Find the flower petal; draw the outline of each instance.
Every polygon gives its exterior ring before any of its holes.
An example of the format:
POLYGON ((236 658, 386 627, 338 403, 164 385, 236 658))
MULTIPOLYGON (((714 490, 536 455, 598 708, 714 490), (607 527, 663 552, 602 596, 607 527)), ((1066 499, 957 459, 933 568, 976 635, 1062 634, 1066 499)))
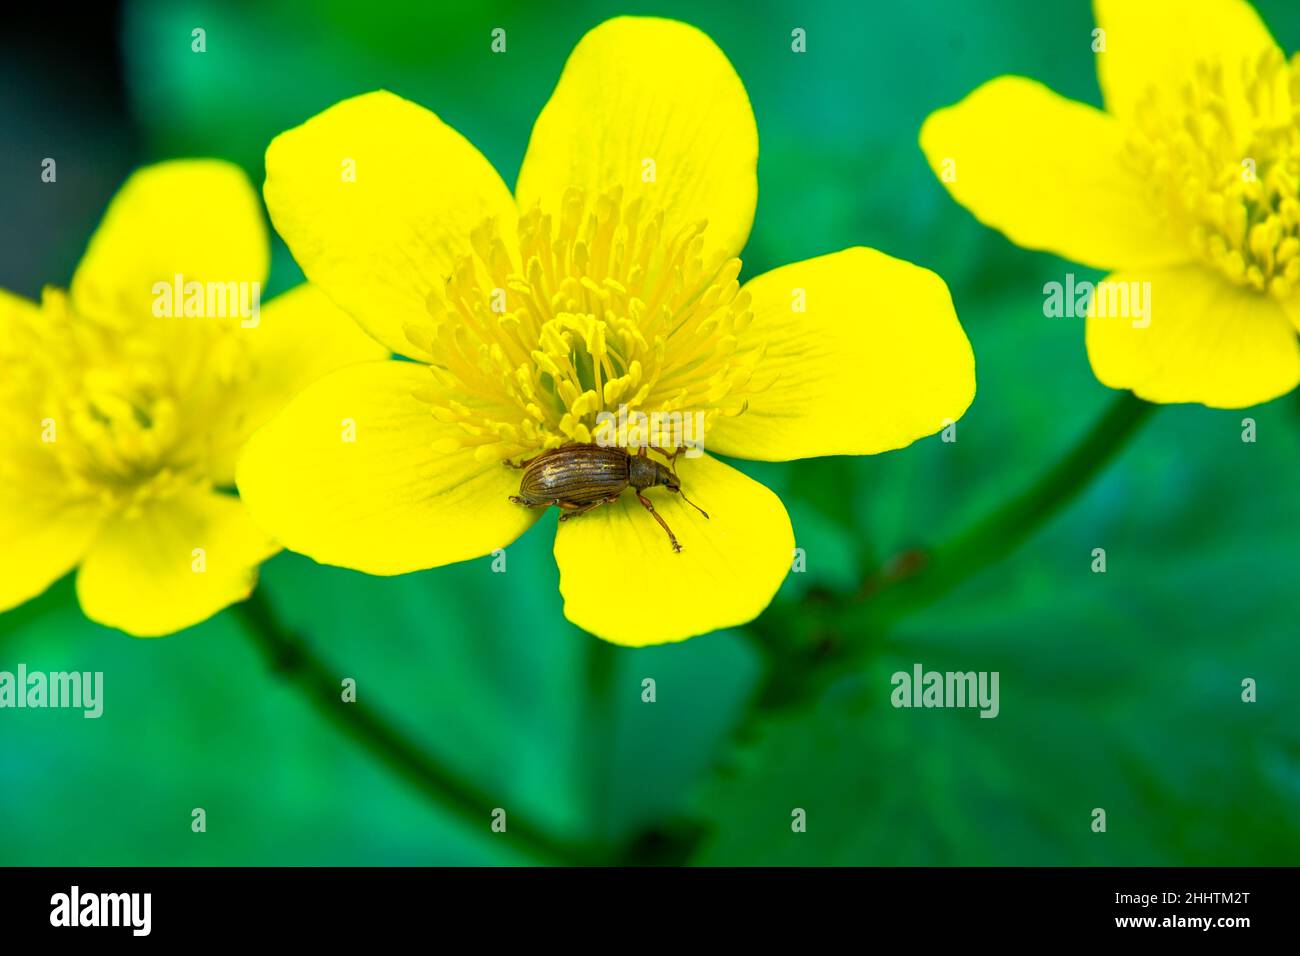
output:
MULTIPOLYGON (((32 361, 34 351, 41 349, 46 332, 42 306, 0 288, 0 440, 0 486, 15 484, 26 478, 32 488, 50 489, 61 485, 63 476, 50 444, 41 440, 46 428, 45 418, 54 416, 54 409, 47 400, 48 373, 41 363, 32 361)), ((51 435, 57 437, 57 427, 51 435)))
POLYGON ((1300 294, 1295 294, 1282 301, 1282 307, 1295 328, 1300 333, 1300 294))
POLYGON ((1263 54, 1280 50, 1251 3, 1239 0, 1093 0, 1097 26, 1105 31, 1105 50, 1097 54, 1098 77, 1108 112, 1120 117, 1132 116, 1143 97, 1154 87, 1167 97, 1178 97, 1183 87, 1195 76, 1198 63, 1221 68, 1226 100, 1233 109, 1243 97, 1242 71, 1253 71, 1263 54))
POLYGON ((1069 259, 1099 268, 1178 263, 1189 260, 1193 254, 1164 231, 1149 202, 1145 183, 1122 161, 1126 134, 1122 124, 1102 111, 1057 95, 1042 84, 1021 77, 1003 76, 982 85, 961 102, 930 114, 922 128, 919 141, 933 170, 956 200, 972 212, 981 222, 1004 233, 1012 242, 1029 249, 1051 251, 1069 259))
POLYGON ((357 364, 337 371, 308 387, 247 443, 236 473, 240 493, 256 520, 286 547, 324 563, 384 575, 400 574, 477 557, 509 544, 535 521, 536 512, 510 503, 507 498, 518 491, 520 473, 503 467, 501 460, 476 461, 470 448, 447 454, 436 449, 440 442, 463 435, 457 426, 438 423, 429 405, 414 396, 433 381, 428 368, 404 361, 357 364))
POLYGON ((560 523, 555 545, 566 617, 576 625, 613 643, 640 646, 677 641, 714 630, 744 624, 760 614, 779 588, 791 565, 794 541, 790 520, 778 496, 724 463, 706 455, 695 459, 679 459, 678 468, 686 494, 710 514, 707 520, 678 496, 661 488, 646 493, 684 548, 674 553, 663 530, 629 490, 618 501, 560 523))
POLYGON ((264 282, 269 262, 268 235, 256 193, 240 167, 218 160, 176 160, 141 168, 126 181, 110 204, 77 269, 70 289, 74 306, 82 314, 147 321, 152 317, 155 283, 166 282, 170 286, 178 273, 184 282, 264 282))
POLYGON ((521 211, 539 203, 544 212, 559 214, 569 187, 585 189, 588 202, 613 187, 621 187, 624 200, 639 197, 665 212, 665 233, 669 235, 686 225, 706 218, 705 251, 735 257, 744 246, 752 223, 757 197, 757 130, 746 91, 730 62, 707 35, 685 23, 655 18, 621 17, 606 21, 587 33, 571 53, 555 90, 536 121, 515 190, 521 211))
POLYGON ((1275 299, 1233 286, 1205 269, 1187 267, 1150 273, 1120 273, 1107 277, 1106 283, 1150 282, 1149 324, 1132 310, 1115 307, 1123 300, 1103 293, 1101 285, 1092 298, 1087 326, 1087 349, 1095 375, 1107 387, 1132 390, 1139 398, 1158 403, 1198 402, 1212 407, 1241 408, 1270 400, 1291 391, 1300 381, 1300 347, 1296 332, 1275 299))
POLYGON ((751 396, 747 410, 734 418, 718 418, 705 436, 705 446, 722 453, 751 459, 782 460, 825 455, 872 454, 905 446, 957 420, 969 406, 975 393, 974 358, 943 280, 930 271, 870 249, 856 247, 773 270, 750 281, 745 287, 752 297, 754 321, 747 331, 767 344, 758 375, 770 371, 776 382, 751 396), (799 299, 807 311, 794 310, 799 299))
POLYGON ((305 387, 330 372, 354 363, 384 360, 390 354, 316 288, 306 282, 263 305, 257 324, 237 332, 248 343, 253 367, 251 377, 229 401, 229 416, 213 436, 214 483, 223 486, 233 483, 236 458, 245 441, 305 387))
POLYGON ((493 216, 509 242, 515 239, 515 207, 511 195, 492 166, 469 142, 430 111, 384 90, 344 100, 297 127, 276 137, 267 150, 265 196, 273 223, 308 278, 392 352, 427 359, 405 336, 405 325, 425 326, 431 322, 426 303, 430 290, 444 288, 457 256, 470 248, 470 232, 493 216))
POLYGON ((120 515, 106 525, 80 567, 75 585, 83 611, 90 619, 140 637, 162 636, 197 624, 231 604, 248 597, 256 583, 258 564, 279 550, 254 525, 237 498, 202 489, 194 489, 170 498, 150 502, 137 512, 120 515))
MULTIPOLYGON (((82 559, 98 531, 102 520, 102 513, 94 505, 73 503, 52 496, 38 488, 6 480, 0 483, 0 540, 4 543, 0 551, 0 613, 37 596, 74 567, 82 559)), ((38 435, 38 428, 33 426, 32 435, 38 435)))
POLYGON ((71 501, 63 495, 64 477, 45 437, 57 438, 57 430, 47 430, 49 411, 44 405, 41 370, 26 363, 27 353, 39 339, 40 306, 21 297, 0 289, 0 612, 32 599, 78 564, 97 531, 102 516, 95 506, 71 501))

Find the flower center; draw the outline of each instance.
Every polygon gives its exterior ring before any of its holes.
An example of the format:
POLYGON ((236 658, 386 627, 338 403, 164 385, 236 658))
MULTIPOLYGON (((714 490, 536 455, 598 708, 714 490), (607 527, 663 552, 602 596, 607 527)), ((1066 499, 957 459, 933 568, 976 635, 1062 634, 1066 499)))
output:
POLYGON ((70 433, 69 453, 63 459, 77 477, 105 485, 132 485, 148 478, 158 471, 175 445, 178 436, 176 399, 167 392, 166 369, 153 362, 127 366, 88 369, 74 388, 64 398, 66 427, 70 433))
POLYGON ((445 288, 429 295, 430 324, 406 326, 407 338, 429 358, 435 382, 425 397, 440 421, 457 424, 459 434, 442 442, 444 451, 473 446, 480 461, 596 439, 600 412, 704 413, 705 427, 712 416, 740 414, 746 407, 746 396, 761 387, 753 372, 763 349, 742 335, 752 319, 748 295, 739 292, 740 261, 705 254, 703 221, 666 232, 663 211, 649 208, 638 198, 626 203, 617 188, 590 201, 582 191, 570 188, 556 217, 534 209, 519 219, 516 259, 492 220, 475 229, 445 288))
POLYGON ((3 359, 8 377, 6 396, 18 408, 36 408, 40 422, 19 422, 29 447, 34 427, 40 428, 40 447, 47 452, 72 496, 125 506, 170 493, 174 488, 197 481, 206 474, 208 440, 222 400, 229 401, 232 381, 248 363, 236 360, 243 343, 215 326, 202 332, 201 320, 145 318, 145 323, 169 323, 146 327, 136 321, 95 319, 73 314, 64 293, 47 288, 37 325, 20 328, 3 359), (213 367, 226 368, 232 375, 213 375, 213 367))
POLYGON ((1228 88, 1221 70, 1201 63, 1177 97, 1151 90, 1137 112, 1137 124, 1128 149, 1140 173, 1152 186, 1156 205, 1178 235, 1185 236, 1192 249, 1234 283, 1285 299, 1300 285, 1300 58, 1287 64, 1274 49, 1244 67, 1241 88, 1228 88))

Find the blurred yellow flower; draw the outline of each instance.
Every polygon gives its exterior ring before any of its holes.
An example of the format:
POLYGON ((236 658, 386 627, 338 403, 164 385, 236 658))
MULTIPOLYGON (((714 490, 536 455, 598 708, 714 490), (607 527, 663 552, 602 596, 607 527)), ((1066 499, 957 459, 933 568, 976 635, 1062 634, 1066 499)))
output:
POLYGON ((297 288, 261 308, 257 298, 268 267, 268 238, 256 194, 241 170, 224 162, 196 160, 164 163, 135 172, 115 197, 76 272, 69 293, 47 288, 40 305, 0 290, 0 612, 32 598, 74 567, 79 601, 88 618, 138 636, 157 636, 195 624, 250 593, 259 563, 277 550, 230 493, 236 454, 247 436, 305 384, 349 362, 388 355, 308 285, 297 288))
MULTIPOLYGON (((485 157, 431 112, 385 91, 352 97, 276 138, 268 149, 265 194, 272 221, 311 280, 389 349, 416 361, 370 363, 335 373, 308 389, 251 440, 239 464, 238 485, 255 518, 287 547, 320 561, 378 574, 398 574, 480 556, 511 543, 538 515, 509 501, 521 478, 501 463, 566 443, 591 441, 603 411, 702 413, 705 446, 714 452, 762 460, 873 453, 902 447, 960 417, 974 396, 974 360, 943 281, 925 269, 858 247, 781 268, 739 285, 740 254, 756 207, 757 129, 744 87, 727 59, 707 36, 686 24, 661 19, 617 18, 594 28, 577 45, 534 127, 513 197, 485 157)), ((708 521, 670 494, 657 505, 686 549, 674 554, 660 529, 630 496, 560 526, 554 545, 567 618, 617 644, 641 645, 676 640, 746 622, 766 608, 791 565, 794 539, 782 502, 763 486, 708 454, 679 460, 683 488, 712 515, 708 521)))
POLYGON ((1137 321, 1105 307, 1102 293, 1092 296, 1085 333, 1092 370, 1102 383, 1156 403, 1197 402, 1216 407, 1245 407, 1291 392, 1300 376, 1300 60, 1287 61, 1252 7, 1243 0, 1096 0, 1093 44, 1106 111, 1060 97, 1036 81, 1007 75, 988 82, 961 102, 929 116, 919 138, 929 163, 957 201, 1014 242, 1114 272, 1106 280, 1112 290, 1140 290, 1151 310, 1137 321))

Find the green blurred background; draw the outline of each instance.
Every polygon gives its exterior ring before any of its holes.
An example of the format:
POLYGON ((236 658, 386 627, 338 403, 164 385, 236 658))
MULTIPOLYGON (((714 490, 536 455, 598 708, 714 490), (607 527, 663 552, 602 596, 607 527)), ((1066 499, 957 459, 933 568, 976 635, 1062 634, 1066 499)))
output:
MULTIPOLYGON (((1300 559, 1300 399, 1293 395, 1246 413, 1164 408, 1094 485, 1020 550, 890 631, 839 634, 870 646, 864 665, 815 700, 769 713, 753 707, 766 659, 746 629, 638 651, 610 648, 564 622, 550 546, 554 514, 510 549, 508 574, 491 574, 489 558, 398 579, 370 578, 281 554, 263 569, 264 594, 362 696, 506 809, 560 837, 618 843, 672 833, 684 858, 703 864, 1203 864, 1300 862, 1300 655, 1296 653, 1300 559), (888 676, 917 662, 938 670, 1000 670, 1001 716, 981 721, 973 710, 893 710, 888 676), (1108 573, 1090 573, 1092 548, 1107 548, 1108 573), (1258 443, 1239 440, 1245 414, 1258 420, 1258 443), (1259 702, 1241 703, 1242 678, 1258 680, 1259 702), (1107 809, 1108 833, 1091 832, 1091 808, 1107 809), (657 703, 641 703, 641 678, 656 678, 657 703), (807 833, 790 831, 793 807, 807 809, 807 833)), ((236 160, 260 184, 264 147, 274 135, 348 95, 384 86, 429 107, 472 140, 513 184, 532 124, 575 41, 605 17, 627 12, 675 16, 704 28, 730 57, 749 91, 760 129, 759 204, 744 275, 859 243, 932 267, 947 279, 977 357, 979 395, 950 445, 933 438, 884 457, 741 467, 782 494, 807 557, 807 574, 790 576, 769 613, 797 621, 810 586, 841 590, 901 548, 943 540, 1023 486, 1073 443, 1111 398, 1089 371, 1080 320, 1043 318, 1042 284, 1087 270, 1016 248, 957 208, 930 174, 915 139, 924 116, 999 73, 1034 75, 1062 93, 1097 104, 1088 4, 1080 2, 740 3, 183 3, 147 0, 64 21, 17 22, 0 40, 0 286, 34 297, 44 283, 66 284, 105 203, 136 164, 197 154, 236 160), (38 182, 42 157, 59 160, 57 187, 38 182), (508 54, 489 52, 490 30, 507 29, 508 54), (792 28, 807 30, 807 54, 790 52, 792 28), (190 52, 190 30, 207 30, 207 53, 190 52)), ((97 722, 72 711, 0 711, 0 864, 494 864, 526 862, 505 837, 445 816, 342 735, 264 664, 231 612, 167 640, 135 640, 84 621, 68 581, 0 620, 0 669, 103 670, 106 712, 97 722), (207 833, 190 832, 191 808, 207 809, 207 833)), ((1287 0, 1261 0, 1258 6, 1285 50, 1300 48, 1300 8, 1287 0)), ((296 265, 278 243, 270 293, 300 281, 296 265)))

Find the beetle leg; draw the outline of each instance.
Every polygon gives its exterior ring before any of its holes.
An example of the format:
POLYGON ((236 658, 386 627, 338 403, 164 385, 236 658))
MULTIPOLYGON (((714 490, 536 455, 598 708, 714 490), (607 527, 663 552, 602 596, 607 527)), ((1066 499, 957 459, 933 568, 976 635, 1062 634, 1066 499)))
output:
POLYGON ((648 447, 664 456, 672 467, 675 469, 675 464, 676 458, 684 451, 684 446, 679 446, 675 451, 670 454, 664 449, 657 446, 649 445, 648 447))
POLYGON ((561 521, 565 521, 577 516, 585 513, 605 503, 603 500, 587 503, 583 505, 566 507, 561 505, 564 510, 559 519, 561 521))
POLYGON ((585 513, 601 505, 611 503, 617 500, 619 496, 610 496, 610 497, 580 505, 576 505, 569 503, 561 503, 560 506, 564 511, 559 520, 564 521, 585 513))
POLYGON ((641 504, 646 508, 665 531, 675 552, 679 552, 683 549, 675 537, 673 533, 663 518, 656 510, 651 502, 638 490, 636 495, 641 504))
POLYGON ((517 464, 508 459, 503 460, 503 465, 506 467, 519 470, 523 470, 539 456, 535 456, 532 458, 523 460, 517 464))
POLYGON ((532 508, 547 508, 554 505, 563 507, 560 499, 554 499, 538 502, 531 502, 521 497, 512 495, 507 499, 516 504, 532 508))

